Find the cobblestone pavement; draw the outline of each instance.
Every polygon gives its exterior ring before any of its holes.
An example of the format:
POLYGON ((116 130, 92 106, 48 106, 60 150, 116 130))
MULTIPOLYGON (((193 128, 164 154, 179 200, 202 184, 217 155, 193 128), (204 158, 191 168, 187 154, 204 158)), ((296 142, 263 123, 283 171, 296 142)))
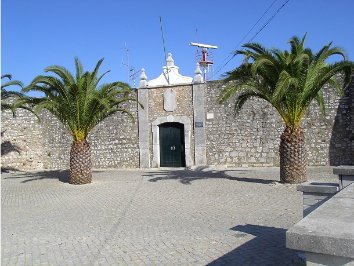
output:
MULTIPOLYGON (((93 184, 78 186, 68 184, 68 171, 37 171, 3 174, 1 187, 2 207, 2 250, 1 265, 166 265, 304 265, 296 250, 285 249, 285 231, 302 218, 302 194, 296 191, 296 185, 284 185, 277 183, 280 169, 275 168, 238 168, 219 171, 196 171, 181 169, 117 170, 93 170, 93 184)), ((308 167, 309 180, 316 181, 337 182, 331 167, 308 167)))

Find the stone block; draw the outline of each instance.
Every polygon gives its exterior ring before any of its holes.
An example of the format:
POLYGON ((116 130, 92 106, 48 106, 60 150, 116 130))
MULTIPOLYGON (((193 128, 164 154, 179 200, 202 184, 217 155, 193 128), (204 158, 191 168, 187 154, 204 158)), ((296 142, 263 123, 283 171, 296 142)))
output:
POLYGON ((341 189, 351 184, 352 183, 354 183, 354 166, 344 166, 344 165, 342 166, 334 167, 333 170, 333 174, 338 174, 339 184, 340 189, 341 189))
POLYGON ((310 206, 318 204, 319 200, 314 197, 310 197, 308 198, 303 198, 303 205, 310 206))
POLYGON ((150 166, 150 151, 147 145, 147 148, 140 148, 140 168, 149 168, 150 166))
MULTIPOLYGON (((313 211, 294 226, 286 232, 286 247, 311 253, 321 254, 333 256, 334 261, 340 261, 345 257, 351 264, 354 257, 354 214, 353 210, 354 202, 354 184, 352 184, 340 191, 315 210, 313 211)), ((326 265, 337 265, 335 264, 323 264, 326 265)))
POLYGON ((164 110, 168 112, 172 112, 176 109, 177 105, 176 98, 176 92, 172 89, 167 89, 164 93, 163 97, 164 103, 164 110))
POLYGON ((350 176, 354 176, 354 166, 350 166, 342 165, 343 166, 334 167, 333 170, 333 174, 340 175, 350 176))
POLYGON ((297 190, 299 191, 313 193, 320 193, 333 194, 337 192, 338 190, 338 184, 332 183, 312 182, 307 182, 297 185, 297 190))

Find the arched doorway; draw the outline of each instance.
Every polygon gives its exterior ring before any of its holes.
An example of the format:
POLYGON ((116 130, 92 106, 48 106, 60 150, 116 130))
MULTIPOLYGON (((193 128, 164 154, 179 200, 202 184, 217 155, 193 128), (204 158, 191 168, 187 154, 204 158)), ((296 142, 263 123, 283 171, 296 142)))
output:
POLYGON ((160 167, 186 167, 185 158, 185 148, 184 129, 184 125, 180 123, 174 122, 168 122, 159 125, 159 131, 160 153, 160 167))
POLYGON ((167 123, 175 123, 182 124, 184 128, 184 136, 183 134, 184 142, 184 152, 185 156, 184 160, 186 167, 193 166, 193 163, 191 153, 191 122, 189 118, 185 116, 174 116, 170 115, 166 117, 159 117, 151 123, 152 137, 152 144, 153 152, 152 167, 161 167, 160 160, 160 142, 159 131, 160 125, 167 123))

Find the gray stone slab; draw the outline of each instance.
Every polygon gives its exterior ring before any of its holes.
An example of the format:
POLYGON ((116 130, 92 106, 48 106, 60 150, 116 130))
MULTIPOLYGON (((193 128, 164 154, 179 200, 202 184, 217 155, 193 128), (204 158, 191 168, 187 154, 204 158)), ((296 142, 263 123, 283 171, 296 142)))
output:
POLYGON ((289 248, 296 249, 308 252, 318 253, 345 257, 354 258, 354 200, 353 196, 354 184, 353 184, 339 192, 299 222, 293 227, 287 231, 287 239, 286 246, 289 248))
POLYGON ((164 93, 163 100, 164 106, 164 110, 168 112, 172 112, 176 109, 177 105, 176 96, 176 92, 172 89, 167 89, 164 93))
POLYGON ((349 175, 354 176, 354 166, 338 166, 333 168, 333 174, 340 175, 349 175))
POLYGON ((303 200, 303 204, 308 206, 312 206, 313 205, 318 204, 319 200, 315 198, 304 198, 303 200))
POLYGON ((139 163, 141 168, 145 168, 150 167, 150 157, 149 144, 150 134, 148 124, 148 90, 145 88, 140 88, 138 91, 138 100, 144 107, 145 108, 141 108, 139 105, 138 112, 138 121, 139 143, 139 154, 140 158, 139 163))
POLYGON ((339 187, 338 184, 334 183, 330 183, 314 182, 308 182, 304 183, 297 185, 297 189, 298 191, 314 193, 324 193, 333 194, 337 192, 339 187))
POLYGON ((195 165, 204 165, 207 163, 206 156, 206 147, 205 140, 206 142, 205 129, 205 121, 204 98, 204 84, 193 84, 193 97, 194 119, 195 123, 194 130, 194 149, 195 165))
POLYGON ((140 168, 149 168, 150 166, 150 149, 148 148, 140 148, 140 168))

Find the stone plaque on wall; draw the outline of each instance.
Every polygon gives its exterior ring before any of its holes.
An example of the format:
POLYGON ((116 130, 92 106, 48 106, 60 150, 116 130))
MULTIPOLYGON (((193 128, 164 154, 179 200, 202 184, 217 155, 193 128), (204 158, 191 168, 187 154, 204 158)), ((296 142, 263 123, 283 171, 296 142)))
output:
POLYGON ((177 106, 176 99, 176 92, 174 90, 170 89, 169 89, 164 92, 164 110, 170 112, 174 111, 175 110, 177 106))
POLYGON ((203 127, 203 122, 195 122, 195 127, 203 127))

